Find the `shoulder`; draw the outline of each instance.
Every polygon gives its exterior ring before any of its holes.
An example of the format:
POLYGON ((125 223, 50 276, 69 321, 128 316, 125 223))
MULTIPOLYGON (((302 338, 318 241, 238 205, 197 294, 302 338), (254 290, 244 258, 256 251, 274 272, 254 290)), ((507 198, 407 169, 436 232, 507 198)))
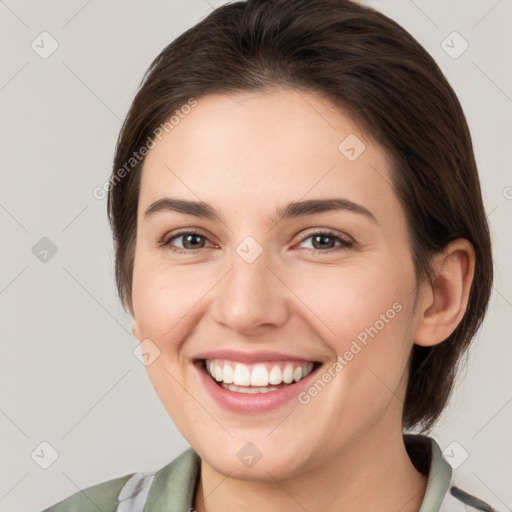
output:
POLYGON ((200 459, 196 452, 190 447, 168 464, 157 471, 132 473, 88 487, 79 491, 41 512, 97 512, 142 511, 145 506, 150 510, 162 510, 169 506, 174 510, 190 510, 200 471, 200 459))
MULTIPOLYGON (((442 503, 440 512, 499 512, 503 510, 497 501, 490 502, 488 498, 482 499, 484 490, 481 484, 466 471, 460 469, 454 470, 450 484, 442 503)), ((486 495, 490 494, 487 491, 486 495)))
POLYGON ((404 435, 404 441, 408 453, 417 470, 429 477, 422 505, 419 512, 501 512, 501 503, 490 502, 488 498, 489 492, 473 472, 466 471, 460 463, 456 464, 455 452, 449 447, 443 451, 434 438, 425 435, 408 433, 404 435), (453 465, 448 461, 452 461, 453 465))
POLYGON ((450 485, 450 489, 446 494, 441 505, 440 512, 500 512, 488 503, 482 500, 476 496, 454 485, 450 485))
POLYGON ((436 442, 432 439, 433 450, 438 452, 437 457, 441 458, 447 468, 449 468, 449 481, 438 512, 498 512, 502 511, 501 504, 495 500, 489 501, 489 489, 485 487, 482 481, 478 479, 473 471, 467 470, 455 456, 454 449, 449 445, 443 452, 436 442), (452 460, 453 466, 448 462, 452 460))
POLYGON ((118 504, 118 495, 127 482, 133 475, 134 473, 100 483, 81 490, 56 504, 44 510, 43 512, 96 512, 100 510, 103 512, 115 512, 118 504))

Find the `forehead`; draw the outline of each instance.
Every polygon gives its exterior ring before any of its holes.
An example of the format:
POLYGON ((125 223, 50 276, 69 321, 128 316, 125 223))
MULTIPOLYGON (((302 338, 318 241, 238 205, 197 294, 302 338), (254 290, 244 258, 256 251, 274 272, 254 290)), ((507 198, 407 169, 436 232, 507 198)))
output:
POLYGON ((264 215, 289 200, 339 196, 368 205, 383 212, 396 206, 397 200, 392 188, 389 168, 390 162, 385 151, 365 136, 353 120, 327 100, 311 92, 284 89, 264 92, 222 95, 213 94, 197 99, 197 105, 174 120, 173 128, 163 133, 145 158, 142 175, 139 206, 141 210, 153 201, 169 195, 208 202, 225 211, 235 213, 249 209, 253 214, 259 211, 264 215))

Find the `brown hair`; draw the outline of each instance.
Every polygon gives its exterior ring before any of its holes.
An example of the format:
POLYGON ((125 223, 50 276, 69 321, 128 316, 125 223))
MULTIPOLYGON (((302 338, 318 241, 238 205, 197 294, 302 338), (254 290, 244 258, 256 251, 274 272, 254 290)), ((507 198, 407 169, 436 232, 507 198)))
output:
POLYGON ((123 306, 132 312, 131 293, 140 177, 143 160, 131 161, 132 169, 126 170, 126 165, 137 151, 154 138, 156 129, 183 105, 206 94, 260 91, 276 87, 287 87, 321 94, 347 113, 388 152, 393 163, 392 176, 393 185, 406 213, 412 254, 418 280, 431 279, 430 258, 455 238, 466 238, 474 245, 476 266, 466 313, 454 332, 444 342, 432 347, 413 346, 403 414, 403 429, 418 427, 423 431, 431 430, 451 395, 458 364, 483 320, 490 294, 493 276, 491 244, 469 129, 459 101, 437 64, 421 45, 397 23, 373 9, 348 0, 249 0, 227 4, 218 8, 167 46, 149 66, 119 135, 108 195, 108 212, 114 238, 116 282, 123 306))

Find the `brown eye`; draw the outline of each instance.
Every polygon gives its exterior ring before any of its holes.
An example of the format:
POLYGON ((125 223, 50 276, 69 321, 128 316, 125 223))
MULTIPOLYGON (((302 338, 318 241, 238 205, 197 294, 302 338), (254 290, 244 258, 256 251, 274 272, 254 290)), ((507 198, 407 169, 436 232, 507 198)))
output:
POLYGON ((184 231, 173 235, 162 243, 162 245, 168 247, 173 251, 178 252, 193 252, 200 249, 204 248, 204 241, 208 239, 203 235, 199 233, 191 231, 184 231), (182 239, 182 247, 176 248, 172 241, 178 239, 182 239))
POLYGON ((329 230, 325 231, 319 231, 311 233, 302 239, 300 243, 312 238, 312 246, 311 250, 316 253, 334 252, 337 248, 332 245, 339 241, 338 249, 342 249, 350 248, 353 244, 352 242, 341 237, 334 232, 329 230))

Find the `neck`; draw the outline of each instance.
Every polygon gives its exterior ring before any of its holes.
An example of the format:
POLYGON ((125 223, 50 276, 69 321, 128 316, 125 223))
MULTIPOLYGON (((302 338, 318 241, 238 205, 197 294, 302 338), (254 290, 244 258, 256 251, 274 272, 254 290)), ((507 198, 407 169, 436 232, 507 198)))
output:
POLYGON ((339 511, 356 512, 375 510, 382 512, 418 512, 425 494, 427 477, 416 470, 407 454, 401 429, 383 437, 382 430, 367 433, 351 442, 349 447, 325 460, 313 469, 282 480, 272 479, 264 481, 242 480, 223 476, 202 459, 200 476, 194 507, 197 512, 231 512, 264 510, 268 512, 288 511, 329 512, 339 511))

